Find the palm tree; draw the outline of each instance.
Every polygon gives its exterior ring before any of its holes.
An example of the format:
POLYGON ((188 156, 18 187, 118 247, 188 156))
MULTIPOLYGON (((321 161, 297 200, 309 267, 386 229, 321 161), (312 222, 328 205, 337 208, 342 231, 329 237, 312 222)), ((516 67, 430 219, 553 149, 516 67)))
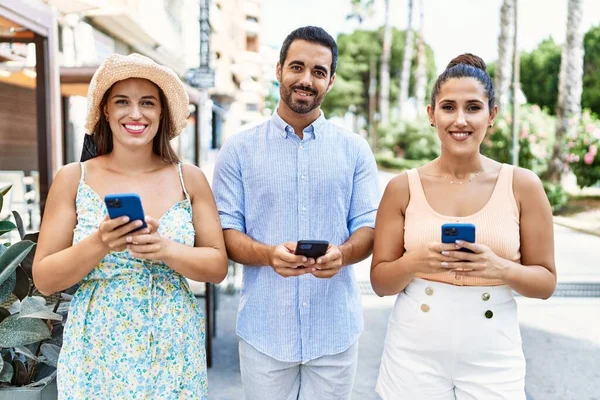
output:
POLYGON ((380 66, 380 82, 379 105, 381 126, 385 126, 389 124, 389 107, 390 84, 390 63, 392 40, 392 31, 390 21, 390 0, 384 0, 384 16, 383 39, 383 43, 380 66))
POLYGON ((409 80, 411 68, 413 49, 412 14, 413 16, 413 0, 408 0, 408 24, 405 37, 405 42, 402 67, 400 74, 400 80, 398 104, 399 112, 398 114, 401 119, 403 111, 408 98, 409 80))
POLYGON ((373 6, 374 0, 351 0, 352 12, 346 16, 347 20, 353 19, 357 20, 360 25, 367 19, 371 17, 373 13, 373 6))
POLYGON ((426 111, 424 107, 426 88, 427 84, 426 67, 427 55, 426 57, 424 38, 423 34, 424 28, 424 17, 423 0, 419 0, 419 30, 417 38, 417 65, 415 75, 415 92, 417 111, 417 115, 420 116, 426 111))
POLYGON ((500 33, 498 39, 498 58, 497 67, 495 73, 494 86, 497 98, 501 106, 506 106, 510 85, 512 68, 511 61, 514 27, 515 5, 515 0, 504 0, 501 7, 500 24, 500 33))
POLYGON ((569 0, 566 35, 566 40, 563 46, 561 57, 561 64, 559 78, 559 93, 556 111, 557 119, 557 126, 552 156, 545 178, 558 183, 564 171, 563 146, 566 136, 575 134, 581 114, 581 102, 584 52, 583 41, 583 33, 581 27, 583 8, 583 0, 569 0))

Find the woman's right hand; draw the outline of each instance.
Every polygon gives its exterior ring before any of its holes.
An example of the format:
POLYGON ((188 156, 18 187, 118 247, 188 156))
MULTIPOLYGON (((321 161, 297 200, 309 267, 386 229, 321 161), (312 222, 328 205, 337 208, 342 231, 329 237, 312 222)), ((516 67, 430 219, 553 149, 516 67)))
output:
POLYGON ((132 233, 130 232, 139 227, 144 223, 140 220, 137 220, 129 222, 129 217, 126 216, 112 219, 107 215, 104 220, 100 224, 97 233, 102 244, 106 247, 106 251, 120 252, 125 250, 128 244, 127 239, 128 236, 134 236, 148 233, 148 227, 132 233))
POLYGON ((461 261, 455 258, 442 255, 441 251, 456 251, 456 245, 453 243, 446 243, 430 242, 425 247, 413 252, 405 253, 404 257, 410 261, 409 263, 411 272, 429 274, 445 272, 450 270, 446 267, 442 266, 442 261, 447 263, 461 261))

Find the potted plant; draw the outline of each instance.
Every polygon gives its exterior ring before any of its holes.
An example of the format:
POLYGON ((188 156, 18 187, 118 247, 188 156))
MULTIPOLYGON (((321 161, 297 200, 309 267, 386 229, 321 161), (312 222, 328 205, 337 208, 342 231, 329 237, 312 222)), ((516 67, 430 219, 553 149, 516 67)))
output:
MULTIPOLYGON (((15 223, 8 220, 0 221, 0 237, 17 229, 21 240, 14 243, 0 243, 0 303, 10 304, 10 300, 16 298, 10 307, 0 307, 0 399, 38 400, 57 399, 56 368, 62 340, 62 325, 64 318, 59 309, 61 298, 52 306, 47 306, 47 300, 37 294, 33 283, 31 271, 35 245, 39 233, 25 234, 21 217, 17 212, 12 211, 15 223)), ((10 185, 0 189, 0 212, 3 205, 3 196, 11 189, 10 185)), ((69 299, 69 295, 62 295, 64 299, 69 299)))

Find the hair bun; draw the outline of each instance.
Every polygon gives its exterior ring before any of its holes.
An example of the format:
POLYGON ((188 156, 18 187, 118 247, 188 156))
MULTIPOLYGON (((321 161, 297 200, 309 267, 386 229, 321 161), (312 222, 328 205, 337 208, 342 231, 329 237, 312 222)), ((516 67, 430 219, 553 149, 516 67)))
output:
POLYGON ((462 64, 469 65, 482 70, 486 72, 486 65, 484 61, 479 57, 473 54, 469 53, 465 53, 458 56, 451 60, 449 64, 447 65, 446 69, 449 69, 457 65, 462 64))

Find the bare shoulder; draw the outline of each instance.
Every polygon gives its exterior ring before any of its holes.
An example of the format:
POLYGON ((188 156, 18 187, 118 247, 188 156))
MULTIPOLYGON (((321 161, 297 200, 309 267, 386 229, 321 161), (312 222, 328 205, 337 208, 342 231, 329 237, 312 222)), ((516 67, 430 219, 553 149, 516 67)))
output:
POLYGON ((513 191, 516 199, 520 205, 536 203, 540 201, 547 201, 544 189, 541 180, 533 171, 523 168, 517 167, 514 169, 513 182, 513 191))
POLYGON ((59 169, 53 180, 52 186, 60 186, 64 189, 65 188, 76 188, 78 184, 82 174, 81 165, 79 162, 75 162, 66 165, 59 169))
POLYGON ((394 202, 400 206, 403 211, 408 204, 410 198, 409 187, 408 173, 404 171, 390 180, 386 187, 384 194, 384 199, 393 199, 394 202))
POLYGON ((198 167, 194 165, 190 164, 182 164, 182 170, 183 178, 186 188, 191 196, 198 195, 205 193, 207 188, 209 189, 209 185, 206 177, 203 171, 198 167))

